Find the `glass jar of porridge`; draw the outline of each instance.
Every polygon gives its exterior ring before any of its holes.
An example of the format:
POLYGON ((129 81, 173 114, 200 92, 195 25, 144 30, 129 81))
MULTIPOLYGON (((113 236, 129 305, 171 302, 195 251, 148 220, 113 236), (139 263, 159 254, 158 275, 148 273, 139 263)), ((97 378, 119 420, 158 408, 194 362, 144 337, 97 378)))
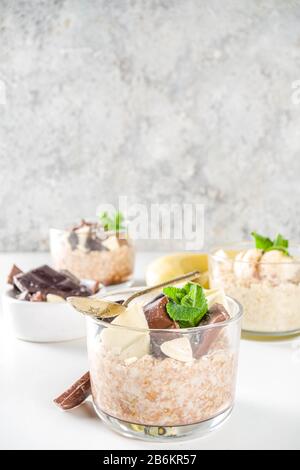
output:
POLYGON ((292 335, 300 332, 300 247, 296 245, 290 245, 288 256, 279 250, 263 251, 254 247, 249 243, 240 243, 231 246, 227 246, 215 249, 211 252, 209 260, 209 267, 210 287, 215 288, 223 288, 227 295, 233 296, 242 304, 244 312, 242 326, 244 332, 253 336, 279 336, 292 335))
POLYGON ((106 286, 125 283, 130 284, 133 275, 135 254, 133 243, 128 237, 125 231, 105 231, 99 228, 98 224, 91 224, 85 223, 70 230, 50 229, 50 249, 54 268, 58 270, 67 270, 80 279, 90 279, 95 280, 106 286))
MULTIPOLYGON (((230 318, 224 322, 183 329, 152 329, 120 326, 107 321, 87 317, 87 339, 93 402, 97 414, 109 427, 123 435, 145 440, 162 440, 184 439, 206 434, 224 422, 230 415, 234 405, 242 313, 240 304, 230 297, 226 297, 230 318)), ((106 296, 107 300, 120 301, 125 299, 129 292, 124 291, 106 296)))

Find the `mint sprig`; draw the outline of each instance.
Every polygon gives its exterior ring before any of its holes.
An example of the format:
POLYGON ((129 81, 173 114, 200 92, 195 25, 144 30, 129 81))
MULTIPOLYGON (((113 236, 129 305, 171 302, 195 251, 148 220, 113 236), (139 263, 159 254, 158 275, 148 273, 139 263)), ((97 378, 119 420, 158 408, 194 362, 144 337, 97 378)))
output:
POLYGON ((289 256, 288 248, 289 244, 288 240, 283 238, 282 234, 278 234, 274 240, 274 241, 267 237, 262 236, 255 232, 250 233, 253 237, 255 241, 256 248, 261 249, 265 252, 271 251, 274 250, 282 251, 285 255, 289 256))
POLYGON ((105 231, 115 231, 117 232, 124 229, 123 222, 124 222, 124 218, 123 214, 119 211, 118 210, 115 214, 111 215, 108 214, 108 212, 103 212, 99 214, 99 216, 100 222, 103 227, 105 231))
POLYGON ((171 318, 179 324, 180 328, 188 328, 197 326, 208 310, 208 307, 203 288, 199 285, 191 283, 187 283, 184 287, 180 288, 170 286, 163 288, 163 293, 168 297, 169 301, 166 306, 167 312, 171 318))

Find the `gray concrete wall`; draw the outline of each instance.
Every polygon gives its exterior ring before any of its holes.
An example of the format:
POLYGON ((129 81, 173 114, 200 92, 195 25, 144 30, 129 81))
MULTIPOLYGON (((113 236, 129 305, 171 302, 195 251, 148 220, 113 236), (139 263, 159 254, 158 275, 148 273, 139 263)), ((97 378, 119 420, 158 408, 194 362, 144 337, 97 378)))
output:
POLYGON ((206 242, 244 238, 252 228, 272 233, 278 230, 291 237, 300 239, 299 219, 300 213, 300 106, 292 97, 292 83, 300 79, 300 1, 284 0, 94 0, 20 1, 0 0, 0 250, 38 250, 47 248, 48 227, 67 223, 84 215, 94 215, 96 207, 100 202, 115 202, 119 194, 127 195, 131 201, 150 202, 167 202, 201 201, 206 207, 206 242))

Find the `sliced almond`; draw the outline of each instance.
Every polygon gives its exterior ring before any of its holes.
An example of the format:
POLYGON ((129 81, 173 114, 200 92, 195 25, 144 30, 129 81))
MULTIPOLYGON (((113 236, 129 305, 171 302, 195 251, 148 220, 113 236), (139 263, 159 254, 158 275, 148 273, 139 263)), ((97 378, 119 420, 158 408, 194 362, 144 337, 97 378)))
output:
POLYGON ((191 345, 189 340, 186 336, 181 338, 177 338, 169 341, 164 342, 161 346, 161 351, 167 356, 176 360, 183 362, 191 362, 193 359, 193 354, 191 345))

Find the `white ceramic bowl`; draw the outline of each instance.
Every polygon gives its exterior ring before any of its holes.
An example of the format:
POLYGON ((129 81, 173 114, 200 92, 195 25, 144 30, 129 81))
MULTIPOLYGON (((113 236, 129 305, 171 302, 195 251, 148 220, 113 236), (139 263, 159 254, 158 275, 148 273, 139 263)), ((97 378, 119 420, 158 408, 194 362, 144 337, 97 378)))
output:
POLYGON ((56 303, 44 302, 32 302, 20 300, 15 298, 13 290, 9 289, 2 295, 2 302, 5 318, 11 329, 16 337, 22 340, 36 342, 54 342, 65 341, 85 337, 85 321, 84 316, 71 307, 67 302, 56 303))

